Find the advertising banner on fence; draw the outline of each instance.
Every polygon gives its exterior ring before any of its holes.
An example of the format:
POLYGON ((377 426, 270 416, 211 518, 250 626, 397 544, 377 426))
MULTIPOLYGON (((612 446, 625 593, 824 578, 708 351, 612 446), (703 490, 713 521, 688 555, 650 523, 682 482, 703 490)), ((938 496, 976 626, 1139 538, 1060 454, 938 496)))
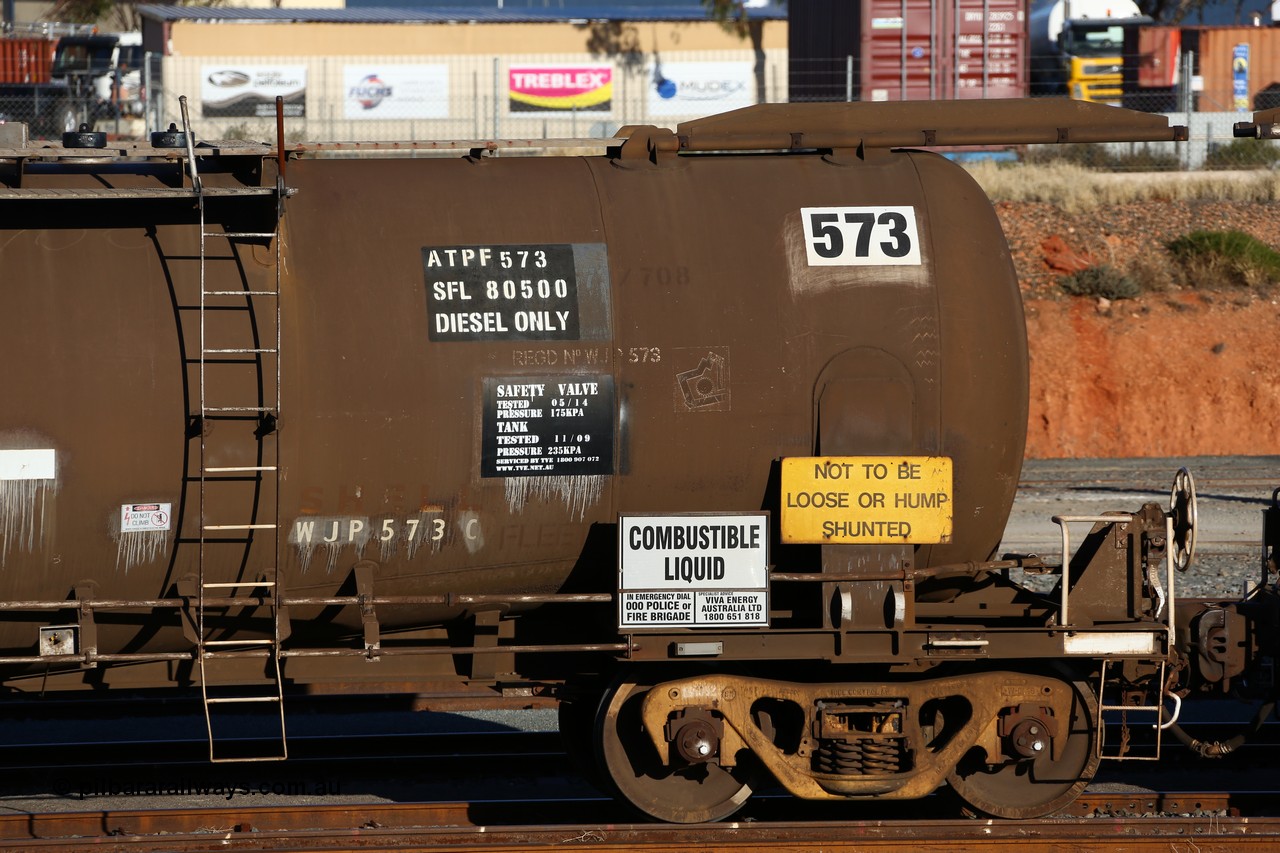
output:
POLYGON ((752 64, 747 62, 655 62, 651 68, 647 102, 649 116, 706 115, 754 105, 756 89, 752 64))
POLYGON ((203 118, 230 117, 271 117, 275 115, 275 98, 283 97, 284 116, 304 118, 307 77, 307 65, 207 65, 202 67, 201 92, 203 118))
POLYGON ((385 119, 436 119, 449 117, 449 81, 448 66, 443 64, 415 65, 361 65, 344 65, 344 118, 356 120, 385 119))
POLYGON ((539 64, 535 65, 513 65, 508 70, 509 110, 512 114, 586 112, 598 115, 612 112, 613 67, 609 65, 585 64, 563 65, 539 64))
POLYGON ((1232 57, 1233 107, 1236 111, 1244 112, 1249 110, 1249 82, 1250 44, 1244 43, 1234 45, 1232 57))

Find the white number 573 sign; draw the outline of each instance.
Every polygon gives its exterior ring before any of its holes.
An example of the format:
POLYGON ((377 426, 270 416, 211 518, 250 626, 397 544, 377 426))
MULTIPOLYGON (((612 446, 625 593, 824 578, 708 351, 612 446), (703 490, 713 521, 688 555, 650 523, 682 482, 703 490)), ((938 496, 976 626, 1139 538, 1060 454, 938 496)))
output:
POLYGON ((921 265, 921 259, 915 211, 912 206, 896 207, 814 207, 801 209, 808 263, 812 266, 887 265, 921 265))

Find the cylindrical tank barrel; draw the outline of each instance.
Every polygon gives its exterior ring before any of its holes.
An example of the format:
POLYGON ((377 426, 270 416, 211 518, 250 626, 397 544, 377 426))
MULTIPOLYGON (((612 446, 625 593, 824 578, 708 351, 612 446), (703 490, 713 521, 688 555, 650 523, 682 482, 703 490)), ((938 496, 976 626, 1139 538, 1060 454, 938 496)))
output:
MULTIPOLYGON (((378 595, 555 592, 584 574, 608 590, 616 579, 618 513, 751 512, 778 508, 777 462, 800 455, 950 456, 955 466, 951 541, 914 549, 917 566, 988 559, 998 545, 1016 485, 1025 435, 1027 359, 1019 293, 1000 226, 984 194, 959 166, 924 151, 823 152, 296 160, 288 165, 289 196, 276 239, 219 235, 272 233, 278 226, 251 198, 209 196, 203 238, 189 202, 87 201, 70 213, 51 202, 31 202, 34 217, 0 230, 0 322, 7 353, 0 418, 0 592, 5 600, 64 599, 89 584, 103 597, 149 599, 172 595, 185 577, 226 583, 277 570, 289 595, 351 594, 352 566, 371 562, 378 595)), ((99 625, 99 651, 187 649, 176 617, 145 624, 144 614, 99 625)), ((160 177, 82 166, 30 171, 28 188, 161 187, 160 177)), ((384 610, 384 628, 446 619, 459 610, 441 606, 384 610)), ((29 654, 36 637, 33 623, 0 621, 0 651, 29 654)), ((358 630, 355 610, 309 625, 313 632, 358 630)), ((237 174, 208 172, 208 188, 237 186, 237 174)), ((780 568, 805 570, 783 546, 772 553, 780 568)), ((319 612, 297 609, 295 631, 319 612)))

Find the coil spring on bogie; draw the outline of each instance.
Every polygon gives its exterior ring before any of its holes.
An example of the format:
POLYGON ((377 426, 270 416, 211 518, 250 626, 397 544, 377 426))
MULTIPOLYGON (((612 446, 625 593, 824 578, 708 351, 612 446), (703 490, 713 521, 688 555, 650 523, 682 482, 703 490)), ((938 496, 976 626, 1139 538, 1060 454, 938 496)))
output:
POLYGON ((824 739, 819 741, 815 757, 815 765, 818 772, 842 775, 886 775, 903 772, 905 758, 904 739, 900 737, 858 737, 847 739, 824 739))

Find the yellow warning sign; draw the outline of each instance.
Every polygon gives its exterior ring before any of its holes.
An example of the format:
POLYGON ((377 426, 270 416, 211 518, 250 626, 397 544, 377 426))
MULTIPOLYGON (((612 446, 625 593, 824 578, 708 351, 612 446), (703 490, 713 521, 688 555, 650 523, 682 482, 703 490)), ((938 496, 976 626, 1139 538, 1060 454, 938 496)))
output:
POLYGON ((953 506, 953 467, 951 458, 915 456, 896 457, 864 456, 856 457, 798 457, 782 459, 781 540, 786 543, 823 543, 879 544, 886 543, 933 544, 950 542, 952 534, 953 506))

